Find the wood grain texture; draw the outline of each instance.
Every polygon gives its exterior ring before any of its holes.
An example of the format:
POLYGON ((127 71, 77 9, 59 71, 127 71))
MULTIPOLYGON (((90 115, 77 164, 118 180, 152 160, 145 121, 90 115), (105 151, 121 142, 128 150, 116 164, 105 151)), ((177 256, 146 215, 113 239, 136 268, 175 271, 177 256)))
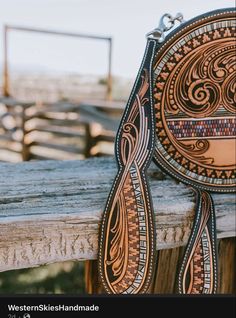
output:
POLYGON ((105 292, 102 286, 101 282, 99 278, 98 269, 98 261, 96 260, 87 260, 85 263, 85 287, 86 293, 91 294, 104 294, 105 292))
POLYGON ((236 294, 236 274, 235 270, 236 266, 236 241, 235 237, 231 238, 225 238, 220 240, 219 243, 218 251, 219 261, 219 280, 218 293, 227 294, 236 294))
MULTIPOLYGON (((99 158, 80 161, 48 161, 14 164, 0 164, 0 271, 38 266, 43 264, 69 260, 88 260, 97 258, 98 231, 101 214, 117 169, 113 158, 99 158)), ((194 195, 190 188, 166 176, 153 165, 149 170, 151 189, 156 217, 157 243, 157 250, 186 245, 192 225, 194 210, 194 195)), ((213 197, 216 205, 217 225, 217 234, 218 238, 235 236, 235 196, 231 194, 214 194, 213 197)))
POLYGON ((158 253, 158 255, 156 267, 156 273, 154 281, 152 285, 152 293, 157 294, 172 294, 177 293, 175 290, 176 278, 178 275, 178 266, 181 259, 182 261, 183 253, 183 247, 177 247, 177 248, 161 250, 158 253))

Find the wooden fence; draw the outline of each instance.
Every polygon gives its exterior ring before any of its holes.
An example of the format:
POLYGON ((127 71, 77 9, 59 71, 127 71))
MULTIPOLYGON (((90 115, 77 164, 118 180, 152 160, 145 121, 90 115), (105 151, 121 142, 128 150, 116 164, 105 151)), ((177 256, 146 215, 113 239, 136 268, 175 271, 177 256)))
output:
POLYGON ((0 161, 13 161, 13 162, 43 159, 78 159, 109 154, 114 150, 112 146, 119 121, 124 108, 124 103, 119 102, 92 100, 86 100, 74 103, 65 100, 53 103, 45 103, 23 102, 11 97, 0 97, 0 161))
MULTIPOLYGON (((116 166, 114 158, 106 157, 72 161, 42 161, 13 164, 5 163, 0 163, 0 271, 34 267, 45 264, 69 260, 86 261, 86 286, 88 292, 96 293, 101 291, 97 276, 97 265, 98 229, 102 211, 113 179, 116 173, 116 166)), ((150 182, 155 214, 158 257, 158 262, 154 280, 150 292, 155 293, 172 293, 176 292, 175 284, 178 265, 183 253, 183 249, 187 242, 193 222, 195 199, 191 189, 167 176, 152 164, 149 170, 150 182)), ((235 194, 213 194, 216 210, 219 259, 219 272, 220 278, 219 293, 232 293, 236 291, 235 282, 235 267, 236 263, 235 254, 235 194)))

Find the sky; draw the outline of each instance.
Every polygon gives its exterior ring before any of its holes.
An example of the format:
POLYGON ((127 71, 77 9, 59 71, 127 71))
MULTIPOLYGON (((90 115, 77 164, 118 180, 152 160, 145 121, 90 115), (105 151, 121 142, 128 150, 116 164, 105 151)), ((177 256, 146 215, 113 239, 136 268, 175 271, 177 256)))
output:
MULTIPOLYGON (((160 18, 165 12, 174 15, 178 12, 182 12, 186 21, 197 15, 216 9, 235 6, 234 0, 199 0, 195 1, 189 0, 130 0, 0 0, 0 30, 4 24, 44 28, 66 31, 79 32, 105 36, 112 36, 114 45, 113 50, 112 71, 114 75, 132 78, 136 76, 146 43, 145 34, 157 26, 160 18)), ((102 42, 80 39, 56 37, 11 31, 9 38, 9 58, 11 70, 63 72, 89 74, 105 74, 107 70, 107 60, 108 52, 106 42, 102 42)), ((3 55, 3 35, 0 31, 0 71, 2 67, 3 55)))

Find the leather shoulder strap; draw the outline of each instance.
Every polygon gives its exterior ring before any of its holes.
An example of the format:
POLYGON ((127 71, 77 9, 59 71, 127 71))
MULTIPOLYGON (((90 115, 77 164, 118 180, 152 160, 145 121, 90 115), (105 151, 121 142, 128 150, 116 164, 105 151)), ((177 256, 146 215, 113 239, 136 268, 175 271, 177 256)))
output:
POLYGON ((214 206, 212 198, 209 192, 195 189, 196 195, 196 204, 195 219, 191 234, 185 251, 183 260, 179 271, 178 288, 180 294, 213 294, 217 292, 217 283, 218 279, 217 274, 217 260, 216 237, 216 230, 214 206))
POLYGON ((152 92, 153 80, 152 78, 153 60, 156 49, 157 41, 149 39, 147 45, 141 66, 125 110, 117 135, 115 147, 115 151, 118 168, 118 172, 108 198, 102 220, 100 233, 99 260, 99 271, 102 283, 107 293, 124 294, 143 293, 147 291, 150 284, 155 262, 155 242, 154 219, 152 211, 152 204, 146 176, 146 171, 152 157, 154 148, 155 138, 154 112, 152 98, 152 92))

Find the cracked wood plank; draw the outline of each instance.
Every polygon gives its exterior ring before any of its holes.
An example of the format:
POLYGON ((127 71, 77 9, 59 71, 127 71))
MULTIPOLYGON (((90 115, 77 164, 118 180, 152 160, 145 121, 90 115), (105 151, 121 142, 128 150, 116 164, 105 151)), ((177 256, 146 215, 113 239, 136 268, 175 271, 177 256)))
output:
MULTIPOLYGON (((117 170, 114 158, 95 158, 81 161, 44 161, 13 164, 0 164, 0 271, 39 266, 43 264, 69 260, 89 260, 97 258, 98 236, 98 229, 102 211, 114 177, 117 170)), ((191 230, 194 212, 194 203, 195 199, 192 190, 188 187, 163 174, 159 169, 152 165, 149 170, 151 189, 156 219, 157 249, 166 249, 186 245, 191 230)), ((218 238, 235 236, 235 194, 214 194, 213 196, 216 207, 217 223, 217 234, 218 238)))

